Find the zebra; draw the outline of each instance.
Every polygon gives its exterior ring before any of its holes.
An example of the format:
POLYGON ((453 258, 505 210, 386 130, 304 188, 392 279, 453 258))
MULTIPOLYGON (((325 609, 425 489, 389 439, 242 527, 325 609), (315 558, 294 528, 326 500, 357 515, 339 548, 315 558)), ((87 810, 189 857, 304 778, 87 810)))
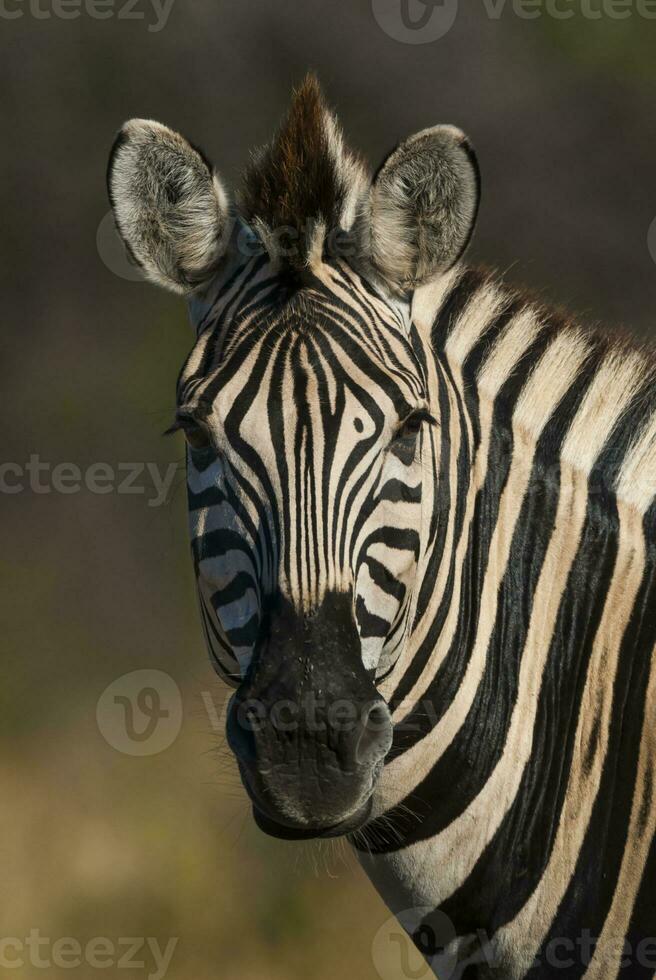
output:
POLYGON ((653 977, 656 973, 656 657, 656 402, 653 353, 630 337, 585 325, 464 259, 480 203, 480 170, 470 140, 452 125, 428 128, 399 143, 373 174, 351 149, 314 76, 307 76, 272 141, 253 155, 234 201, 202 152, 159 122, 131 119, 116 137, 108 167, 109 194, 119 234, 148 279, 185 297, 197 337, 179 376, 174 430, 186 438, 190 532, 202 624, 213 668, 233 688, 226 731, 260 829, 284 840, 347 837, 376 888, 439 977, 653 977))

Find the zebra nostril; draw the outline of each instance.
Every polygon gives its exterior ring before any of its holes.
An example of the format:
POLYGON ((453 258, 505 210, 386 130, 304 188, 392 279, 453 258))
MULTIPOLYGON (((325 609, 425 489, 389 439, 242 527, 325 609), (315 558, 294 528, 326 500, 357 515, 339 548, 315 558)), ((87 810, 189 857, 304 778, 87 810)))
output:
POLYGON ((362 726, 356 746, 355 753, 355 758, 358 765, 372 767, 386 756, 391 746, 392 740, 392 724, 390 712, 386 704, 382 701, 376 701, 363 713, 362 726))

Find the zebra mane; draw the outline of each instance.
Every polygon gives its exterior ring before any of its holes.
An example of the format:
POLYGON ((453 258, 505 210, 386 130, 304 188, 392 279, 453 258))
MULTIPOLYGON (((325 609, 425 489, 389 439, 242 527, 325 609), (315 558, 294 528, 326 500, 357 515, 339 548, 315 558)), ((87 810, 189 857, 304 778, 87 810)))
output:
POLYGON ((310 73, 295 92, 287 115, 271 143, 255 152, 244 174, 239 202, 240 214, 258 233, 270 255, 297 270, 321 260, 328 235, 349 231, 356 216, 358 203, 370 186, 366 165, 344 143, 341 129, 334 115, 327 107, 317 77, 310 73))

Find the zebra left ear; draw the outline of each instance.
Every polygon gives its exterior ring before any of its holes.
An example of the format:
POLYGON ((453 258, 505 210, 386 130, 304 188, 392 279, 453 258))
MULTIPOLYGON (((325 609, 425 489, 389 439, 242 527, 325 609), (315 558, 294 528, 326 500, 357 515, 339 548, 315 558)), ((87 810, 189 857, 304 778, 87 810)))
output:
POLYGON ((463 255, 473 233, 480 197, 480 176, 476 156, 467 138, 459 129, 449 126, 438 126, 420 132, 401 143, 381 165, 372 185, 360 229, 370 239, 362 243, 370 261, 394 291, 409 291, 446 271, 463 255))

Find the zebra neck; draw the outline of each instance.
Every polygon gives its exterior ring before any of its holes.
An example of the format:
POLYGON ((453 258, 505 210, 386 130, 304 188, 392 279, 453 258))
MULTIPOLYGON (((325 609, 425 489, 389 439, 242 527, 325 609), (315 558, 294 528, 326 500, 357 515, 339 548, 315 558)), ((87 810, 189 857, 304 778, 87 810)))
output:
MULTIPOLYGON (((499 976, 526 976, 548 938, 569 935, 574 923, 585 921, 595 935, 624 936, 634 921, 631 908, 653 878, 653 826, 643 835, 645 820, 656 820, 651 768, 644 788, 639 761, 653 756, 654 604, 656 593, 656 395, 652 381, 654 356, 612 341, 536 306, 478 274, 458 271, 432 291, 422 326, 433 342, 437 367, 451 380, 450 396, 460 408, 469 451, 458 440, 449 457, 469 460, 448 514, 453 526, 431 552, 437 568, 424 617, 416 618, 412 650, 390 691, 396 734, 361 851, 364 866, 394 912, 412 908, 430 924, 433 909, 439 908, 462 938, 483 929, 501 960, 499 976)), ((618 976, 620 953, 614 954, 598 975, 618 976)))
MULTIPOLYGON (((644 527, 654 529, 653 477, 648 476, 656 445, 656 406, 646 387, 649 375, 638 352, 610 347, 571 321, 538 308, 477 271, 457 270, 444 285, 422 333, 431 339, 435 357, 435 398, 441 421, 440 442, 435 444, 433 516, 411 637, 383 691, 393 710, 395 737, 378 811, 386 814, 404 801, 403 787, 429 777, 431 770, 447 773, 451 792, 446 802, 427 784, 424 803, 434 808, 433 826, 444 826, 482 787, 485 771, 482 759, 497 760, 514 715, 519 672, 536 677, 551 657, 553 697, 567 704, 572 676, 585 669, 591 637, 564 639, 568 615, 610 587, 610 560, 620 546, 642 554, 644 527), (558 642, 564 650, 572 675, 558 670, 558 642)), ((530 687, 523 693, 529 714, 536 712, 536 691, 530 687)), ((505 773, 510 786, 516 775, 509 762, 505 773)))

